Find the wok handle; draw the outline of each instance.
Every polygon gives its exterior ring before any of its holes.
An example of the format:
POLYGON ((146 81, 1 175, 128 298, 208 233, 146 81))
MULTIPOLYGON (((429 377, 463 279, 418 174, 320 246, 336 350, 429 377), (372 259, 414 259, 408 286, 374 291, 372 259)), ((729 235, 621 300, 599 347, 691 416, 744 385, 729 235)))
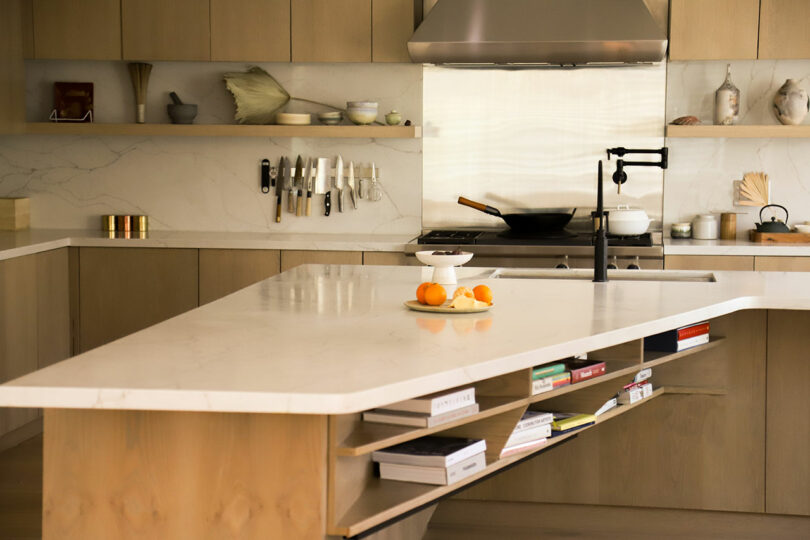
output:
POLYGON ((501 213, 498 209, 491 207, 482 203, 473 201, 460 196, 458 199, 458 204, 470 207, 485 213, 495 216, 501 217, 501 213))

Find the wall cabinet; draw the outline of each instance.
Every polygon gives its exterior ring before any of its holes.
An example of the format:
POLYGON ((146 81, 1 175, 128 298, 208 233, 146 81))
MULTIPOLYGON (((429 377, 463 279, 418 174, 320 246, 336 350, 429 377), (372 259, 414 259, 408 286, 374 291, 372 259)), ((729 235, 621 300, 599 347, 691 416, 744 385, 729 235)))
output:
POLYGON ((244 250, 222 249, 201 249, 199 253, 199 302, 201 306, 279 273, 280 269, 280 252, 276 250, 244 250))
POLYGON ((415 25, 414 0, 372 0, 372 62, 411 62, 407 47, 407 43, 414 31, 415 25))
POLYGON ((121 0, 33 0, 34 57, 40 59, 69 59, 118 60, 122 59, 121 48, 121 0))
POLYGON ((80 335, 79 340, 80 352, 86 351, 195 308, 198 304, 198 249, 134 248, 80 248, 79 255, 80 335))
POLYGON ((220 61, 289 62, 291 58, 290 49, 290 0, 210 0, 211 20, 211 60, 220 61))
POLYGON ((761 0, 761 6, 759 40, 759 59, 803 59, 810 58, 810 3, 806 0, 761 0))
POLYGON ((169 2, 161 0, 121 0, 121 26, 123 59, 136 61, 211 60, 211 46, 209 0, 173 0, 169 2))
POLYGON ((24 127, 25 114, 24 97, 24 86, 23 42, 21 21, 23 17, 23 0, 0 0, 0 42, 0 134, 21 132, 24 127))
POLYGON ((292 62, 370 62, 372 58, 371 51, 371 0, 298 0, 292 3, 292 62))
POLYGON ((757 59, 757 51, 759 15, 759 0, 671 0, 669 56, 671 60, 747 59, 757 59))

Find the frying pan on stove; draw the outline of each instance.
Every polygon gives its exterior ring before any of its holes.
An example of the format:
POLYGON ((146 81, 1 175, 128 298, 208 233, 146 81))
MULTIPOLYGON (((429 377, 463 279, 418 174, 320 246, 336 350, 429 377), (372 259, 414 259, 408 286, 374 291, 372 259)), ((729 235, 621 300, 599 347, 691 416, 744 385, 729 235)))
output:
POLYGON ((521 234, 533 234, 561 230, 569 223, 577 209, 566 212, 559 209, 542 209, 521 213, 502 214, 498 209, 479 202, 473 201, 460 196, 457 203, 503 219, 512 231, 521 234))

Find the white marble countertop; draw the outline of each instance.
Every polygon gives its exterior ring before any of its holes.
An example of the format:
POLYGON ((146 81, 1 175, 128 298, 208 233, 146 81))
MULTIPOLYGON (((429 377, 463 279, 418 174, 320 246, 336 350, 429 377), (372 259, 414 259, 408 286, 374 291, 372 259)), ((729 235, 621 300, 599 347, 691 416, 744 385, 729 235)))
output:
POLYGON ((285 233, 215 232, 168 231, 149 231, 143 238, 137 233, 132 233, 129 238, 98 231, 81 230, 32 229, 12 232, 0 230, 0 260, 12 258, 69 246, 92 247, 139 247, 241 249, 320 250, 355 251, 379 251, 402 252, 406 244, 418 235, 340 234, 285 233))
POLYGON ((750 256, 810 256, 810 244, 767 244, 742 240, 713 240, 679 239, 664 238, 664 255, 727 255, 750 256))
POLYGON ((296 268, 157 325, 0 386, 0 406, 288 413, 349 413, 461 385, 638 338, 683 325, 749 308, 810 309, 810 275, 798 273, 715 272, 717 282, 614 281, 596 284, 587 280, 490 279, 491 269, 469 268, 460 270, 460 284, 487 283, 494 292, 495 306, 481 314, 428 314, 409 311, 402 302, 414 297, 416 285, 430 276, 426 268, 308 265, 296 268))

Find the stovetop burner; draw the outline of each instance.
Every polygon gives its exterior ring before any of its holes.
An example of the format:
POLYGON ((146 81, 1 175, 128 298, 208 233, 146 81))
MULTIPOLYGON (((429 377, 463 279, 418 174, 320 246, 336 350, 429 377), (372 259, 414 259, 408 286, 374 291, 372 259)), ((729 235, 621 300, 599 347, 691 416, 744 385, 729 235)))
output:
MULTIPOLYGON (((417 241, 418 244, 449 245, 511 245, 534 246, 593 246, 593 235, 586 232, 574 232, 567 229, 532 235, 520 234, 508 229, 501 231, 464 230, 434 230, 420 236, 417 241)), ((649 247, 653 245, 652 236, 649 232, 639 236, 622 236, 608 235, 609 246, 615 246, 649 247)))

